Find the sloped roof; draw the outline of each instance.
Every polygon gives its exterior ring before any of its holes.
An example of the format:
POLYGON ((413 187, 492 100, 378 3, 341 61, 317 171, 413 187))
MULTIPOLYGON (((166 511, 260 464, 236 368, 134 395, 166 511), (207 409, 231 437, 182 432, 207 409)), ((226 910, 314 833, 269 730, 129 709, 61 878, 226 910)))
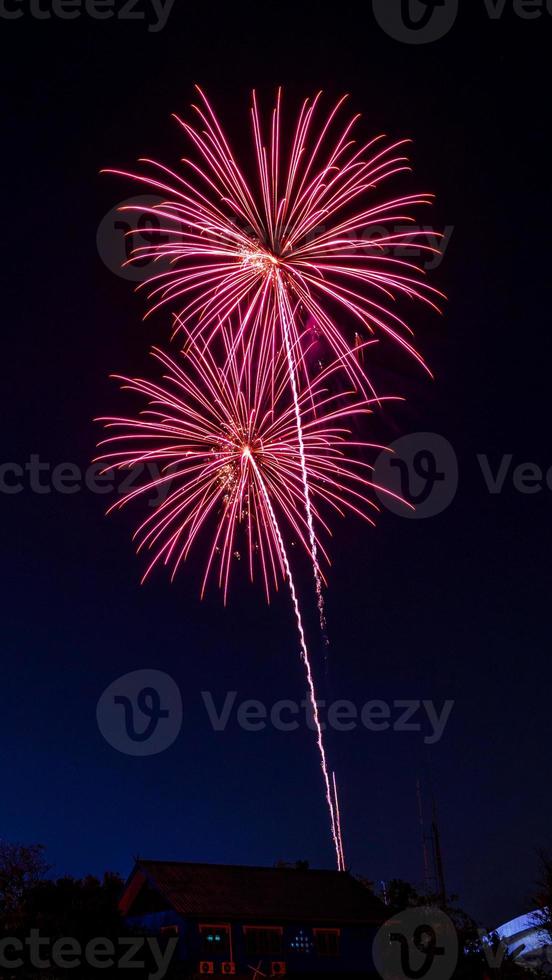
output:
POLYGON ((386 919, 384 906, 367 888, 347 872, 242 866, 236 866, 139 860, 129 880, 121 904, 124 915, 131 916, 134 902, 141 890, 140 880, 158 892, 181 917, 236 919, 242 921, 307 921, 313 924, 376 923, 386 919))

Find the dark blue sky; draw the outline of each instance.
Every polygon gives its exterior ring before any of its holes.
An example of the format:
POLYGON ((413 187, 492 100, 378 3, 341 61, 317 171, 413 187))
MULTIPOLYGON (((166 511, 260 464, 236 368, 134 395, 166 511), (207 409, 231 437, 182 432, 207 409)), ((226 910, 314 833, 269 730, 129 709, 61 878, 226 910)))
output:
MULTIPOLYGON (((526 22, 509 13, 492 22, 481 9, 463 10, 447 39, 417 48, 389 40, 369 14, 344 5, 332 15, 248 4, 215 12, 177 1, 165 30, 149 34, 142 22, 36 21, 29 15, 1 26, 4 109, 3 461, 24 465, 34 453, 52 466, 69 461, 84 469, 94 453, 94 416, 119 410, 121 403, 107 373, 144 371, 149 344, 167 337, 163 320, 142 324, 143 300, 100 262, 95 234, 102 216, 131 190, 97 171, 149 154, 176 161, 183 145, 168 113, 186 110, 195 80, 203 83, 239 134, 251 84, 268 93, 281 81, 294 99, 325 86, 332 94, 348 90, 366 118, 366 131, 414 136, 415 186, 437 191, 434 225, 454 225, 450 247, 433 281, 450 295, 444 319, 412 310, 420 347, 437 375, 432 383, 411 362, 389 357, 389 385, 408 394, 408 403, 378 423, 378 433, 389 440, 409 432, 438 432, 453 444, 461 473, 457 497, 442 515, 412 522, 384 512, 374 532, 351 521, 336 526, 327 605, 332 654, 332 696, 355 699, 456 701, 442 741, 428 751, 420 734, 354 732, 331 739, 340 779, 347 859, 353 870, 373 879, 422 878, 415 783, 430 767, 438 801, 447 881, 467 909, 490 925, 527 910, 536 874, 535 847, 551 846, 548 759, 550 713, 549 596, 550 489, 522 495, 507 478, 502 494, 489 495, 476 455, 485 453, 496 470, 503 455, 547 469, 552 463, 549 420, 548 235, 544 204, 549 193, 545 133, 550 17, 526 22)), ((257 590, 237 585, 226 610, 215 592, 199 603, 198 566, 192 562, 171 588, 161 574, 140 589, 140 567, 130 545, 131 515, 103 519, 107 499, 84 490, 73 495, 32 493, 27 482, 24 492, 2 496, 2 798, 0 836, 44 843, 59 874, 130 870, 132 856, 268 864, 281 857, 329 867, 333 860, 312 733, 243 733, 233 720, 224 734, 212 732, 199 692, 210 689, 218 702, 228 690, 267 702, 304 696, 304 681, 286 591, 268 609, 257 590), (167 670, 181 688, 185 715, 178 740, 164 754, 140 760, 115 752, 103 739, 94 720, 98 698, 113 679, 141 667, 167 670)))

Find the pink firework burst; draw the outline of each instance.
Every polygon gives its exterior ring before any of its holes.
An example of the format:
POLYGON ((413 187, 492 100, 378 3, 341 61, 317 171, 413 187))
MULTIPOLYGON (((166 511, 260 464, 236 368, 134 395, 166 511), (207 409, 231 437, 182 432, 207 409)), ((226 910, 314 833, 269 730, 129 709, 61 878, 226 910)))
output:
MULTIPOLYGON (((359 116, 343 118, 344 96, 326 115, 321 112, 321 93, 302 103, 294 125, 282 125, 281 91, 264 129, 255 93, 252 98, 251 115, 256 172, 250 180, 234 153, 209 100, 199 88, 200 103, 193 106, 198 121, 194 126, 175 116, 193 146, 193 155, 183 160, 185 167, 180 174, 153 160, 142 160, 148 169, 142 175, 113 171, 136 179, 161 195, 164 200, 150 209, 159 222, 159 243, 135 248, 134 259, 170 259, 170 269, 154 275, 146 282, 152 310, 169 303, 179 323, 199 334, 216 329, 240 306, 246 309, 239 330, 245 330, 260 307, 279 311, 272 324, 284 334, 288 330, 295 345, 307 322, 327 340, 336 358, 348 358, 352 336, 388 335, 426 367, 412 340, 412 331, 399 314, 396 301, 402 297, 420 300, 438 310, 435 300, 443 295, 429 285, 418 261, 395 257, 392 250, 411 247, 419 254, 436 251, 426 242, 428 232, 404 229, 404 225, 413 222, 412 208, 433 202, 430 193, 381 197, 380 188, 393 177, 411 169, 403 148, 408 141, 389 143, 382 135, 360 144, 352 137, 359 116)), ((363 390, 367 379, 358 361, 346 359, 348 373, 363 390)))
POLYGON ((353 419, 371 413, 371 399, 335 389, 332 379, 343 370, 339 361, 322 370, 297 395, 301 413, 304 459, 300 455, 294 403, 289 392, 286 354, 282 351, 273 357, 267 330, 259 331, 254 340, 235 342, 236 327, 230 323, 220 324, 218 343, 209 347, 190 339, 185 356, 177 361, 157 348, 152 352, 164 369, 161 381, 121 378, 122 386, 147 397, 148 407, 135 418, 109 418, 100 420, 117 432, 100 443, 107 448, 99 458, 107 468, 124 469, 146 464, 141 482, 113 505, 111 509, 164 492, 164 498, 137 528, 138 549, 151 552, 144 579, 159 562, 171 567, 173 577, 201 534, 210 535, 202 591, 214 569, 226 600, 234 557, 245 552, 251 579, 259 566, 267 597, 281 575, 286 575, 282 554, 280 526, 312 556, 310 530, 304 504, 303 461, 309 485, 316 544, 326 561, 329 557, 320 537, 330 531, 327 514, 352 512, 371 522, 377 509, 370 464, 361 458, 362 450, 383 448, 355 440, 350 430, 353 419))
POLYGON ((320 560, 329 561, 325 543, 330 512, 354 512, 372 523, 377 506, 366 449, 382 448, 355 439, 357 417, 369 414, 376 397, 362 356, 374 337, 388 337, 425 367, 408 324, 401 318, 398 299, 418 300, 437 310, 438 291, 428 284, 416 255, 437 251, 424 241, 428 232, 403 229, 414 221, 413 208, 432 203, 432 194, 381 195, 381 185, 410 169, 402 141, 390 143, 380 136, 359 145, 352 136, 359 116, 343 118, 344 98, 323 116, 321 94, 303 102, 293 125, 284 125, 280 91, 268 121, 263 123, 254 92, 251 109, 255 167, 251 176, 238 161, 208 99, 200 89, 195 126, 176 117, 191 143, 193 151, 180 174, 153 160, 143 160, 144 173, 127 175, 159 194, 160 204, 130 210, 148 211, 157 219, 159 240, 134 250, 131 261, 168 260, 169 266, 146 280, 151 312, 167 305, 186 341, 177 361, 157 348, 153 353, 165 370, 161 381, 121 378, 123 385, 149 400, 139 417, 103 419, 115 433, 103 441, 105 468, 155 464, 159 469, 114 504, 116 508, 164 489, 164 498, 136 529, 137 548, 150 554, 144 578, 160 563, 171 567, 173 577, 200 536, 208 548, 202 591, 213 573, 227 598, 233 559, 246 553, 250 577, 260 568, 266 594, 284 577, 289 585, 308 682, 338 868, 345 868, 336 783, 327 763, 313 676, 289 552, 289 541, 299 541, 312 562, 322 636, 327 641, 320 560), (330 351, 331 365, 316 364, 308 338, 324 338, 323 357, 330 351), (408 260, 393 253, 410 246, 416 252, 408 260))

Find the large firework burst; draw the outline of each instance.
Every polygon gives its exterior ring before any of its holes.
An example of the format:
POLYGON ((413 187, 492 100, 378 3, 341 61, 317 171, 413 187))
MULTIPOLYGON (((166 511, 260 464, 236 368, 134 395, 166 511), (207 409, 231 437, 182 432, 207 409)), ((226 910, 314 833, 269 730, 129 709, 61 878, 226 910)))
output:
MULTIPOLYGON (((327 115, 322 115, 320 94, 303 102, 294 125, 283 127, 280 91, 265 131, 254 92, 251 109, 256 174, 251 180, 239 162, 207 97, 199 88, 200 104, 193 106, 198 122, 195 126, 175 116, 192 143, 193 155, 183 160, 185 168, 180 174, 153 160, 141 160, 147 169, 138 174, 114 171, 144 183, 164 199, 150 210, 159 221, 159 242, 135 248, 134 259, 170 259, 170 268, 146 280, 152 310, 169 303, 179 322, 201 333, 218 327, 239 305, 246 306, 239 329, 246 329, 256 308, 267 306, 278 308, 281 316, 273 322, 276 329, 290 329, 294 343, 307 318, 330 345, 336 357, 347 357, 355 331, 389 336, 422 363, 423 359, 412 343, 412 331, 397 312, 396 300, 402 296, 422 301, 437 309, 435 299, 442 295, 428 284, 418 262, 394 256, 392 250, 410 248, 417 254, 436 251, 425 242, 428 232, 405 230, 404 225, 413 222, 413 207, 432 203, 430 193, 381 197, 381 185, 410 168, 404 149, 407 140, 390 143, 382 135, 359 145, 352 135, 359 116, 343 119, 344 96, 327 115)), ((347 360, 347 369, 362 387, 366 382, 358 362, 347 360)))

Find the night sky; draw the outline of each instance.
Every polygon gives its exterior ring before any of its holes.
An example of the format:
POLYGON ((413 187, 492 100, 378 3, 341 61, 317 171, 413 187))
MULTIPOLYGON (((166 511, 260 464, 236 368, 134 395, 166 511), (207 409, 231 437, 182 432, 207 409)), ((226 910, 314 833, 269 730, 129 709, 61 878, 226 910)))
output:
MULTIPOLYGON (((413 137, 414 175, 399 186, 436 192, 436 208, 421 215, 424 223, 454 228, 443 262, 430 276, 449 296, 442 318, 419 306, 404 307, 436 380, 387 347, 379 369, 386 387, 407 395, 407 402, 373 423, 375 435, 388 441, 415 432, 439 433, 452 445, 459 464, 459 489, 450 507, 430 519, 407 520, 384 510, 374 531, 353 519, 336 523, 327 607, 331 646, 331 697, 355 701, 419 699, 456 702, 441 742, 427 747, 423 732, 338 733, 330 740, 339 775, 347 861, 353 871, 377 882, 399 876, 419 883, 423 875, 415 781, 432 782, 438 807, 447 883, 466 909, 490 926, 528 910, 537 872, 536 847, 552 847, 550 777, 550 487, 524 494, 512 483, 513 470, 523 463, 552 467, 549 418, 549 160, 546 148, 552 18, 522 19, 507 5, 502 19, 490 19, 483 3, 462 3, 457 22, 444 39, 416 46, 391 39, 376 22, 370 5, 190 4, 177 0, 164 29, 154 33, 142 20, 36 19, 24 2, 22 18, 0 22, 3 107, 2 462, 26 465, 35 453, 52 468, 65 462, 87 469, 100 431, 92 418, 120 411, 123 403, 109 372, 147 372, 149 345, 169 339, 166 317, 143 322, 144 297, 104 265, 95 238, 102 216, 133 192, 129 184, 98 172, 149 155, 176 164, 185 144, 169 113, 186 111, 195 81, 204 85, 239 144, 245 129, 249 89, 255 85, 266 101, 281 82, 291 104, 322 87, 333 97, 350 91, 352 108, 363 112, 363 133, 413 137), (494 474, 507 454, 513 459, 501 493, 489 494, 478 456, 485 455, 494 474)), ((200 692, 208 690, 219 705, 229 690, 270 705, 281 698, 304 698, 305 685, 286 589, 270 605, 237 574, 227 609, 215 588, 199 602, 200 561, 192 560, 172 587, 161 571, 143 588, 130 537, 137 511, 104 518, 109 498, 83 489, 72 494, 33 491, 27 474, 21 493, 2 493, 2 793, 0 835, 10 840, 43 842, 57 874, 130 870, 133 856, 268 865, 279 859, 333 866, 313 733, 243 732, 233 715, 224 734, 212 731, 200 692), (107 745, 96 724, 96 705, 104 689, 119 676, 144 667, 166 671, 181 689, 185 719, 173 746, 151 758, 132 758, 107 745)), ((301 573, 301 592, 311 600, 310 580, 301 573)))

